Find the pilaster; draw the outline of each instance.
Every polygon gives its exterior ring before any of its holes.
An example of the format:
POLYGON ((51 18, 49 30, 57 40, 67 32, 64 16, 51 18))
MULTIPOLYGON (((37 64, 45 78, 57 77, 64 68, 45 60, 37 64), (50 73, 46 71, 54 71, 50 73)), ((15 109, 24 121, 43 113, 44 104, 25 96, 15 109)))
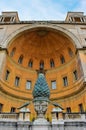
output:
POLYGON ((3 50, 0 49, 0 79, 2 74, 5 64, 6 66, 6 55, 7 51, 5 49, 3 50))

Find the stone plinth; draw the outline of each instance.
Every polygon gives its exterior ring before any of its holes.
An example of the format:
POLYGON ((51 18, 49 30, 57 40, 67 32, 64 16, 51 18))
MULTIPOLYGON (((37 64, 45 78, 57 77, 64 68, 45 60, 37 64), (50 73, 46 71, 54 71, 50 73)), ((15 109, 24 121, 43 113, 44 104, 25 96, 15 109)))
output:
POLYGON ((32 130, 51 130, 51 126, 49 125, 33 125, 32 128, 32 130))
POLYGON ((51 125, 46 119, 42 118, 39 118, 33 122, 32 126, 32 130, 51 130, 51 125))
POLYGON ((26 108, 22 108, 20 111, 19 116, 19 121, 30 121, 30 110, 26 108))
POLYGON ((17 124, 17 130, 30 130, 30 125, 31 127, 30 122, 26 121, 25 121, 18 121, 17 124))
POLYGON ((57 124, 58 122, 58 120, 62 120, 63 118, 63 114, 61 109, 59 108, 53 108, 52 113, 52 124, 57 124), (58 113, 58 118, 57 116, 58 113))

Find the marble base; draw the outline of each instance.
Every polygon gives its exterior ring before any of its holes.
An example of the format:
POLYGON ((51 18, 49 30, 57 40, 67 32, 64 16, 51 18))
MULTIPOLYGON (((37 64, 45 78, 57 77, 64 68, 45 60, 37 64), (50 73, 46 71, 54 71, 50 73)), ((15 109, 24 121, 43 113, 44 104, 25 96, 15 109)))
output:
POLYGON ((51 127, 46 125, 45 126, 43 125, 34 125, 33 127, 32 125, 32 130, 51 130, 51 127))
POLYGON ((40 123, 38 125, 37 121, 38 122, 36 119, 35 123, 33 123, 26 121, 0 121, 0 130, 86 130, 86 119, 84 120, 67 120, 63 121, 65 120, 61 121, 61 120, 56 123, 58 124, 54 124, 50 125, 52 124, 48 122, 44 124, 40 123))
POLYGON ((45 119, 43 118, 39 118, 35 120, 32 125, 32 130, 51 130, 51 124, 45 119))
POLYGON ((39 125, 37 124, 41 125, 40 124, 44 125, 48 124, 47 125, 51 124, 44 118, 40 118, 36 119, 33 123, 33 125, 39 125))

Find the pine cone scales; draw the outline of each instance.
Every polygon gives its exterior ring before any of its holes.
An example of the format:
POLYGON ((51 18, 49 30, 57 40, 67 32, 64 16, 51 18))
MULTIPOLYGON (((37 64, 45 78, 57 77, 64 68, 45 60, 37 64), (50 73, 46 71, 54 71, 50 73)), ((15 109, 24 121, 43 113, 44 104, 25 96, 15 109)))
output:
POLYGON ((35 84, 33 92, 33 97, 35 98, 40 97, 44 97, 49 98, 50 94, 50 91, 47 83, 45 79, 44 74, 39 74, 38 78, 35 84))

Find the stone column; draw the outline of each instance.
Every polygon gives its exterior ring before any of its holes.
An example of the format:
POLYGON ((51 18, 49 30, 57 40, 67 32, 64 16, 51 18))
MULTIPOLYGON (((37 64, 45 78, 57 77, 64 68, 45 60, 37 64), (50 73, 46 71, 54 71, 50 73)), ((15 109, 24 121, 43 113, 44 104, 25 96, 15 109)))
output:
POLYGON ((6 50, 0 50, 0 78, 2 78, 1 75, 2 77, 2 73, 4 69, 6 62, 6 50))
POLYGON ((78 51, 79 55, 78 56, 78 64, 80 67, 81 72, 81 76, 85 77, 84 78, 85 83, 86 81, 86 49, 84 50, 82 50, 78 51))

